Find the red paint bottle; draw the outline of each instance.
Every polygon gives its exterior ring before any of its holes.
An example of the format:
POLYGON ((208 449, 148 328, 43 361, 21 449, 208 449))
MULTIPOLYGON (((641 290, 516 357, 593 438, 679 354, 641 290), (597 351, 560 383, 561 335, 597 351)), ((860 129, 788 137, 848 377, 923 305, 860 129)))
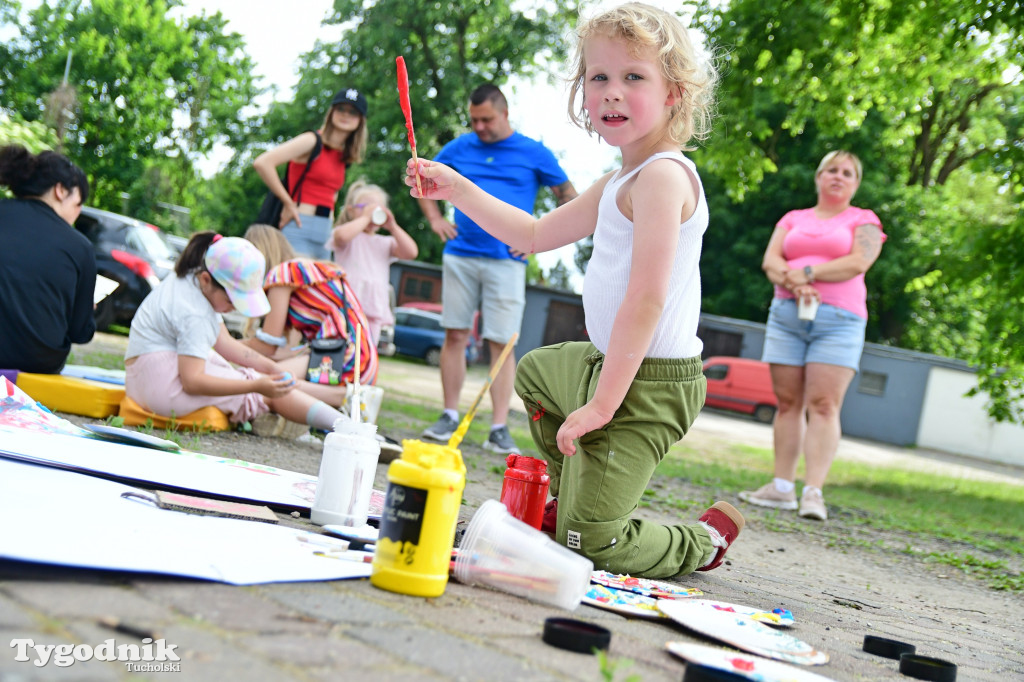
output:
POLYGON ((546 471, 547 461, 516 454, 510 454, 506 459, 507 468, 504 477, 500 500, 506 507, 512 516, 535 528, 540 529, 547 497, 550 479, 546 471))

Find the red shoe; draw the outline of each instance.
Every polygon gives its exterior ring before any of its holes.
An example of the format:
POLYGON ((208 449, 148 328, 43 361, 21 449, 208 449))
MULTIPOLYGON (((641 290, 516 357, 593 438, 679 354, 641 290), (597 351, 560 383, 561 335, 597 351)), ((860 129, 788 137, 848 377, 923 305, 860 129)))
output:
POLYGON ((552 498, 545 506, 540 530, 552 536, 556 533, 557 519, 557 498, 552 498))
POLYGON ((699 518, 699 522, 708 529, 717 552, 710 563, 695 570, 702 571, 711 570, 721 565, 728 549, 735 541, 745 524, 744 518, 740 512, 728 502, 719 501, 714 504, 699 518))

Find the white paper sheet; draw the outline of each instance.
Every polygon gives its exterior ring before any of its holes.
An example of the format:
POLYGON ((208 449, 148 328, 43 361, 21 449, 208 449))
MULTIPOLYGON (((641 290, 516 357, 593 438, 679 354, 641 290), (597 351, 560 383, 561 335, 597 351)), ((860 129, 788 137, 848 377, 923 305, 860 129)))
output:
POLYGON ((129 481, 152 483, 159 487, 169 487, 197 491, 201 493, 300 509, 311 507, 315 495, 316 477, 248 462, 187 451, 175 453, 58 433, 37 431, 0 425, 0 458, 35 461, 52 466, 106 475, 129 481))
POLYGON ((97 274, 94 292, 94 305, 97 304, 117 289, 120 283, 116 281, 99 274, 97 274))
POLYGON ((0 558, 81 567, 158 573, 207 579, 239 585, 278 582, 325 580, 370 577, 371 564, 315 554, 341 548, 341 542, 323 535, 251 521, 190 514, 158 508, 121 494, 138 490, 126 485, 50 467, 0 459, 0 519, 5 519, 0 537, 0 558))

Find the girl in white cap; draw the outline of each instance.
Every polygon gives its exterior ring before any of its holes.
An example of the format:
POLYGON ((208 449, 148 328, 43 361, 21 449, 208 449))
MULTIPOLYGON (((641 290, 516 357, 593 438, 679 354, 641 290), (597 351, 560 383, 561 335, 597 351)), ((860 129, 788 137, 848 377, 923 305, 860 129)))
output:
POLYGON ((265 267, 264 257, 249 241, 235 237, 224 238, 211 232, 195 233, 177 261, 174 276, 166 278, 143 301, 132 322, 126 354, 126 394, 148 411, 167 417, 180 416, 211 405, 226 413, 232 423, 250 421, 270 410, 292 421, 329 431, 342 413, 296 388, 296 380, 273 361, 231 337, 219 314, 234 309, 251 318, 267 314, 271 308, 262 286, 265 267))
POLYGON ((339 192, 345 182, 348 167, 362 160, 367 145, 367 100, 357 88, 342 88, 335 94, 321 127, 316 131, 307 131, 259 155, 252 165, 268 188, 282 203, 281 217, 273 227, 280 228, 298 255, 323 260, 330 260, 330 254, 324 245, 330 235, 339 192), (278 176, 277 167, 287 162, 285 182, 278 176))

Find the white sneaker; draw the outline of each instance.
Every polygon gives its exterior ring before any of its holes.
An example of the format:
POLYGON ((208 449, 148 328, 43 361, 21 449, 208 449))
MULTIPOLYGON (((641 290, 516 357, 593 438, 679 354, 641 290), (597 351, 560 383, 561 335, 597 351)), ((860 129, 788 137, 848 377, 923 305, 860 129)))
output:
POLYGON ((828 516, 827 509, 823 499, 823 495, 821 491, 815 488, 809 489, 805 487, 802 494, 798 513, 801 517, 823 521, 827 520, 828 516))
POLYGON ((796 510, 798 506, 794 490, 787 493, 778 492, 773 480, 755 491, 742 491, 738 495, 741 500, 760 506, 786 510, 796 510))

